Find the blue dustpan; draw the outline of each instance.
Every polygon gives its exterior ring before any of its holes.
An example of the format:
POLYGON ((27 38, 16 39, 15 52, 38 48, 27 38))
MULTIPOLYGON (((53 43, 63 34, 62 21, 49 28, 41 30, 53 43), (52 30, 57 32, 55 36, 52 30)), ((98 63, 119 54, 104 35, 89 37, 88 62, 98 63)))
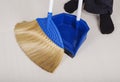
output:
POLYGON ((52 17, 52 18, 60 33, 63 41, 65 51, 69 56, 74 57, 79 48, 85 40, 88 32, 89 30, 89 28, 86 22, 83 20, 82 19, 76 23, 76 16, 67 14, 65 13, 61 13, 63 14, 59 14, 52 17))
POLYGON ((87 24, 84 20, 80 19, 81 12, 82 0, 79 1, 78 14, 76 18, 76 16, 64 13, 53 16, 52 19, 54 22, 54 23, 57 27, 61 35, 63 41, 65 53, 66 52, 69 56, 74 57, 79 48, 85 40, 88 32, 89 30, 89 28, 87 24))

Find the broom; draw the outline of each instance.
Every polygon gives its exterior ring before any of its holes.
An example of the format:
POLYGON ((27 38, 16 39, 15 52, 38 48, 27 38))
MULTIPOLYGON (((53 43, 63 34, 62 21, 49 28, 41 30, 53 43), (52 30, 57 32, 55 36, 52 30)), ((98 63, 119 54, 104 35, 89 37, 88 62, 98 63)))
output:
POLYGON ((60 63, 64 54, 64 52, 62 40, 59 33, 56 28, 54 24, 51 19, 50 15, 52 11, 53 0, 50 0, 50 4, 48 18, 43 18, 42 17, 41 22, 45 24, 41 24, 41 25, 40 27, 40 22, 37 20, 39 19, 35 20, 34 20, 30 22, 25 22, 25 21, 21 23, 19 23, 16 25, 14 30, 15 32, 16 39, 19 45, 28 57, 39 66, 45 70, 52 73, 60 63))

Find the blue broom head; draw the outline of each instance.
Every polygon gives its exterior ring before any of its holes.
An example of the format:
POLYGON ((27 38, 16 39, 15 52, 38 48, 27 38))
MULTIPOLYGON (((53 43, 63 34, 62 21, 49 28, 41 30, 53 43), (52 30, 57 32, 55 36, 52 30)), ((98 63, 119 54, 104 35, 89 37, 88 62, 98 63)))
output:
POLYGON ((67 52, 70 57, 74 57, 76 54, 79 48, 85 40, 88 32, 89 30, 89 28, 87 24, 84 20, 81 19, 80 21, 76 21, 76 16, 64 13, 60 14, 59 14, 52 17, 52 19, 54 22, 54 23, 58 29, 62 38, 62 39, 64 46, 65 51, 67 51, 67 52))
POLYGON ((56 26, 53 21, 51 17, 52 17, 52 13, 48 13, 48 16, 45 18, 37 18, 36 20, 43 31, 48 37, 51 41, 52 41, 58 46, 62 48, 64 48, 63 42, 60 34, 57 27, 56 26))

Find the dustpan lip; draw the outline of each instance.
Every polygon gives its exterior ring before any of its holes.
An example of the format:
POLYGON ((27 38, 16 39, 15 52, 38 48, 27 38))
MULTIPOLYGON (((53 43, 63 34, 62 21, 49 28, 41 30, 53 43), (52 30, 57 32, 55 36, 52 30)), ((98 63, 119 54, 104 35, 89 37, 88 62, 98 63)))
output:
MULTIPOLYGON (((41 28, 50 40, 52 41, 57 45, 62 48, 64 48, 64 44, 63 43, 62 38, 59 31, 53 21, 50 16, 51 16, 52 13, 48 13, 48 17, 42 18, 37 18, 36 20, 41 28), (49 28, 45 29, 45 26, 44 28, 41 22, 41 21, 47 21, 45 22, 48 23, 49 21, 52 22, 54 26, 52 27, 54 28, 50 28, 56 31, 54 32, 58 34, 56 34, 57 38, 55 39, 54 37, 53 39, 51 35, 48 35, 51 33, 47 33, 50 31, 47 32, 46 30, 49 30, 47 29, 49 28)), ((47 24, 46 25, 47 28, 47 24)))
POLYGON ((78 22, 77 18, 76 20, 77 16, 72 14, 66 13, 62 12, 64 13, 57 14, 53 16, 52 17, 53 22, 55 18, 59 16, 62 16, 60 17, 64 19, 65 16, 71 19, 73 19, 75 26, 76 28, 77 22, 78 24, 82 22, 83 23, 87 25, 86 28, 88 31, 89 29, 89 27, 85 20, 81 18, 78 22))
POLYGON ((59 14, 55 14, 55 15, 51 17, 53 18, 60 15, 61 16, 68 16, 76 18, 76 16, 68 13, 63 12, 59 14))

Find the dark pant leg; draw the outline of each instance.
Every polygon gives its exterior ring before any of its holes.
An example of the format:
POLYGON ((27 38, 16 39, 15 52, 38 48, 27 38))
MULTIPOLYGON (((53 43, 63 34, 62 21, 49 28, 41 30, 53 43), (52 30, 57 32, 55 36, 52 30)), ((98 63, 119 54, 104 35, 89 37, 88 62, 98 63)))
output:
POLYGON ((84 6, 85 10, 87 10, 89 12, 96 14, 112 14, 113 8, 113 0, 85 0, 85 8, 84 6))

